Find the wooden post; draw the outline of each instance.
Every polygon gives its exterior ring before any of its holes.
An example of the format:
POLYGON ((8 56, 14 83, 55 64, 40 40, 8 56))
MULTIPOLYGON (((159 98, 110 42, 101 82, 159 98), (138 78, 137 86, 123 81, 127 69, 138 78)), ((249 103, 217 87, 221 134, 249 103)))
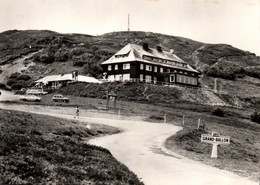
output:
POLYGON ((200 117, 198 120, 198 125, 197 129, 201 128, 200 127, 200 117))
POLYGON ((106 107, 108 110, 109 108, 109 100, 110 96, 109 95, 109 91, 107 90, 106 100, 107 98, 106 107))
POLYGON ((218 91, 218 86, 217 85, 218 81, 217 83, 217 78, 214 78, 214 90, 213 88, 214 93, 216 93, 217 95, 218 91))
POLYGON ((212 145, 212 149, 211 158, 217 158, 218 156, 217 152, 218 144, 219 143, 213 143, 212 145))
POLYGON ((118 114, 118 121, 120 118, 121 111, 119 109, 118 114))
POLYGON ((185 123, 185 115, 183 115, 183 126, 185 123))
POLYGON ((166 114, 164 114, 164 123, 166 123, 166 114))
POLYGON ((114 103, 114 109, 116 109, 116 101, 117 97, 115 96, 113 97, 114 103))

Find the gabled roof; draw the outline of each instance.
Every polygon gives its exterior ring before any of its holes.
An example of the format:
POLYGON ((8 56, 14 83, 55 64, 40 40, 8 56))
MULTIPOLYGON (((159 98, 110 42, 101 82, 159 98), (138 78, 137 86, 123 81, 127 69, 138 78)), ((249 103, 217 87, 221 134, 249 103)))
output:
POLYGON ((137 61, 147 63, 169 67, 173 67, 177 69, 182 69, 187 71, 198 72, 191 67, 185 62, 176 55, 171 52, 164 51, 160 51, 156 49, 152 48, 150 48, 147 50, 144 49, 143 46, 138 45, 129 43, 110 58, 102 63, 101 65, 118 63, 131 62, 137 61), (153 60, 149 59, 149 57, 153 59, 155 60, 153 60))
MULTIPOLYGON (((48 82, 61 81, 73 81, 73 79, 72 74, 62 74, 58 75, 50 75, 42 78, 34 82, 36 83, 40 83, 47 84, 48 82)), ((97 83, 101 83, 101 82, 93 77, 86 76, 80 75, 78 75, 78 80, 76 81, 81 82, 97 83)))

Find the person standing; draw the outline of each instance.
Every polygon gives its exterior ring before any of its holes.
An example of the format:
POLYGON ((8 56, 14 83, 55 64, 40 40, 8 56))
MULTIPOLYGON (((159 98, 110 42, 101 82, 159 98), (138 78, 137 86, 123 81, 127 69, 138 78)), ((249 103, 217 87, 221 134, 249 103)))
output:
POLYGON ((77 106, 76 110, 76 114, 74 118, 79 118, 79 107, 77 106))

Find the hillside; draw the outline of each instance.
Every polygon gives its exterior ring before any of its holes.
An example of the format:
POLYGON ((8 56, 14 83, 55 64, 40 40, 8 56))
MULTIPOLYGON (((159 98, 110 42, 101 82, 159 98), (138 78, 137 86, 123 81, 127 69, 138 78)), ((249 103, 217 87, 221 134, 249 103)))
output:
POLYGON ((142 185, 136 175, 132 173, 129 169, 114 158, 109 151, 103 148, 87 144, 84 141, 91 138, 105 135, 118 133, 120 130, 115 128, 103 125, 97 125, 91 124, 91 127, 87 128, 88 122, 79 122, 75 120, 60 119, 54 117, 9 110, 0 110, 0 134, 1 138, 0 145, 0 184, 138 184, 142 185))
MULTIPOLYGON (((251 98, 258 98, 260 79, 260 62, 258 57, 253 53, 241 50, 226 44, 208 44, 185 38, 148 32, 114 32, 96 36, 80 34, 61 34, 56 32, 45 30, 28 30, 24 31, 13 30, 0 33, 0 83, 5 84, 14 89, 18 89, 24 86, 30 85, 31 82, 44 76, 50 74, 70 73, 74 70, 78 70, 80 74, 85 74, 100 78, 102 75, 102 70, 99 64, 110 57, 121 48, 128 43, 132 43, 141 44, 145 42, 149 43, 150 47, 155 47, 159 45, 165 50, 173 49, 178 56, 203 73, 200 82, 201 87, 207 89, 201 93, 205 95, 202 99, 209 96, 217 99, 216 95, 210 93, 214 86, 214 78, 219 78, 219 92, 226 95, 232 93, 232 96, 236 96, 244 98, 248 96, 251 98)), ((189 98, 192 95, 190 91, 184 91, 189 98)))

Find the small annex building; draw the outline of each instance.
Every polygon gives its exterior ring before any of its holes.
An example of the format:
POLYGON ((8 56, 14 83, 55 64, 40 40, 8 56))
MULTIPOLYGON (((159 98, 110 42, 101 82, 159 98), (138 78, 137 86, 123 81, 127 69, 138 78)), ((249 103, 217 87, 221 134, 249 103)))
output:
POLYGON ((78 82, 95 83, 101 83, 100 81, 93 77, 79 75, 76 73, 71 73, 69 74, 49 75, 35 81, 35 86, 39 87, 43 87, 57 89, 61 87, 65 86, 69 83, 78 82))
POLYGON ((157 45, 156 49, 150 48, 146 42, 142 45, 133 44, 129 43, 110 58, 101 64, 104 72, 104 77, 109 81, 133 81, 150 83, 159 84, 181 84, 185 85, 198 86, 198 80, 200 72, 194 69, 181 59, 174 54, 173 50, 169 51, 163 51, 161 47, 157 45))

